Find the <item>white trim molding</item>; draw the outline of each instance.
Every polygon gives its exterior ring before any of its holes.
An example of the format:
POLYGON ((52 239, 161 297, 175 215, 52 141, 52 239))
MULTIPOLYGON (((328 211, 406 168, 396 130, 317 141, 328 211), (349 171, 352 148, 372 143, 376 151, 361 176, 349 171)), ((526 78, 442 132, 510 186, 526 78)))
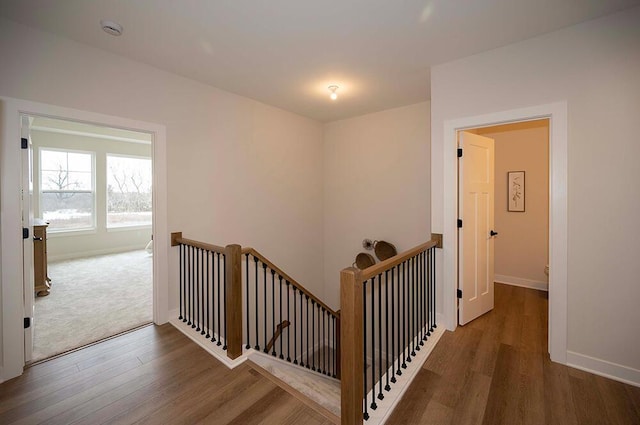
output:
POLYGON ((633 386, 640 387, 640 370, 632 368, 604 360, 585 355, 571 351, 567 351, 567 365, 575 368, 601 376, 622 382, 633 386))
POLYGON ((494 275, 494 283, 500 283, 515 286, 538 290, 544 291, 548 291, 548 284, 547 282, 528 279, 511 276, 501 275, 494 275))
MULTIPOLYGON (((455 330, 458 318, 457 314, 458 302, 455 292, 458 286, 457 277, 458 248, 457 239, 458 184, 457 165, 457 132, 461 130, 539 119, 550 119, 549 152, 550 169, 549 190, 549 256, 550 260, 549 289, 549 349, 551 360, 563 364, 567 361, 567 198, 567 148, 568 144, 567 131, 567 102, 558 102, 549 104, 447 120, 444 123, 443 156, 443 274, 443 313, 447 329, 455 330)), ((433 157, 433 161, 441 159, 433 157)))

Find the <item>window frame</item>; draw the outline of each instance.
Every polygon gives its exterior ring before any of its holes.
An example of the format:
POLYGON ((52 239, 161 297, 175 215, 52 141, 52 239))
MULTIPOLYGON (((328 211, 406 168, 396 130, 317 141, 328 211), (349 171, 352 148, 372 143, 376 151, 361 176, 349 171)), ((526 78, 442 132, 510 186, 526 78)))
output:
MULTIPOLYGON (((85 193, 91 193, 92 197, 91 225, 82 227, 61 229, 57 229, 49 227, 46 234, 59 235, 69 233, 77 234, 82 233, 87 234, 97 232, 97 200, 96 177, 97 172, 96 167, 96 152, 75 149, 41 146, 38 149, 38 171, 39 175, 38 188, 38 216, 44 218, 43 207, 43 200, 42 195, 45 193, 62 193, 66 192, 85 193), (43 190, 43 180, 42 155, 43 151, 63 152, 67 154, 71 153, 86 154, 90 155, 91 159, 91 190, 43 190)), ((66 172, 70 172, 68 168, 66 172)))

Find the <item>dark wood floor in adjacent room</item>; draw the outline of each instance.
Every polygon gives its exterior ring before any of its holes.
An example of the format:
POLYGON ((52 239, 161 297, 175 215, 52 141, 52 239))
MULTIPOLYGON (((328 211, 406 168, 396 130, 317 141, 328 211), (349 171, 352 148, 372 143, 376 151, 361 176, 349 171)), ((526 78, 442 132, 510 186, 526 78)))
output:
POLYGON ((332 423, 267 379, 246 363, 231 371, 170 325, 150 326, 26 369, 23 375, 0 385, 0 424, 172 424, 255 424, 259 423, 280 424, 327 424, 332 423))
POLYGON ((548 302, 546 292, 495 284, 495 309, 454 332, 446 332, 406 393, 387 424, 481 424, 488 425, 547 424, 551 425, 618 424, 640 424, 640 389, 575 369, 550 362, 547 347, 547 322, 548 302))

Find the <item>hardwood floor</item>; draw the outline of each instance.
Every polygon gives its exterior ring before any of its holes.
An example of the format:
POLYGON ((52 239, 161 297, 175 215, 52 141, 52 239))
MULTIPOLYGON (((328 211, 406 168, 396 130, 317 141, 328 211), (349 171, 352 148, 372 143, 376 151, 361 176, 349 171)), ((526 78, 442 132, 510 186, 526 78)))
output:
MULTIPOLYGON (((328 424, 332 422, 263 376, 248 363, 229 370, 170 325, 150 326, 29 368, 22 376, 0 385, 0 424, 255 424, 328 424)), ((387 423, 392 424, 478 424, 488 425, 547 424, 551 425, 614 424, 640 424, 640 389, 550 362, 547 353, 547 301, 543 292, 496 284, 495 310, 469 324, 443 336, 387 423)))
POLYGON ((486 425, 547 424, 551 425, 614 424, 640 424, 640 389, 575 369, 550 362, 547 350, 547 301, 545 292, 504 285, 495 284, 495 310, 452 332, 445 333, 386 424, 481 424, 486 425))
POLYGON ((22 376, 0 385, 0 424, 198 424, 300 424, 311 425, 332 423, 246 364, 230 370, 191 341, 170 325, 147 327, 29 368, 22 376))

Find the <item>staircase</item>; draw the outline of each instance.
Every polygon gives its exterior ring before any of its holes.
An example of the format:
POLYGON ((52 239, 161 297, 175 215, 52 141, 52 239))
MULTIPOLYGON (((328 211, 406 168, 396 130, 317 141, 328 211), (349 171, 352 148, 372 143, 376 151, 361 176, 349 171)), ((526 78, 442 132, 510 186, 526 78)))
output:
POLYGON ((364 270, 349 268, 341 272, 341 312, 332 309, 255 249, 231 245, 223 247, 183 238, 181 233, 172 233, 172 246, 179 247, 179 309, 171 323, 232 369, 246 360, 251 362, 268 377, 309 404, 333 422, 342 424, 383 423, 434 346, 442 333, 437 327, 435 309, 435 251, 439 240, 434 239, 364 270))

